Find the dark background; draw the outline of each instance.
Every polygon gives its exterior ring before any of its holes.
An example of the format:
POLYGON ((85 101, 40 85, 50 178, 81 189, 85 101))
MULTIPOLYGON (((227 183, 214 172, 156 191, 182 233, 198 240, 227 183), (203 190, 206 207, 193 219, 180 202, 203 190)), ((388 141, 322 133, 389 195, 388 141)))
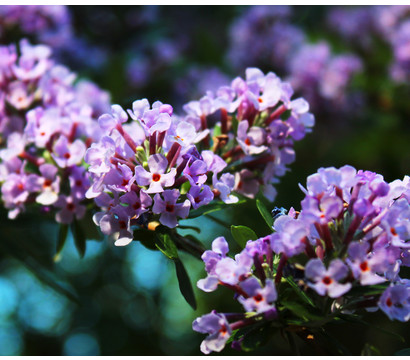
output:
MULTIPOLYGON (((232 293, 223 289, 207 294, 195 289, 199 308, 194 312, 180 295, 172 263, 158 252, 148 250, 136 242, 124 248, 116 248, 108 241, 88 241, 86 256, 80 260, 70 237, 59 259, 54 259, 58 227, 52 222, 41 221, 35 214, 27 214, 14 221, 9 221, 3 210, 1 214, 0 271, 0 355, 200 355, 199 346, 203 336, 192 331, 191 324, 195 318, 213 309, 223 312, 231 312, 239 305, 232 298, 232 293), (79 303, 70 300, 69 293, 76 293, 79 303)), ((175 89, 175 82, 186 75, 186 69, 191 66, 215 66, 232 78, 239 75, 226 60, 226 52, 229 45, 228 30, 231 22, 248 8, 243 6, 172 6, 146 7, 110 6, 69 6, 75 33, 84 37, 95 51, 83 58, 79 55, 66 58, 67 64, 82 77, 87 77, 112 94, 112 101, 129 109, 133 100, 146 97, 151 101, 159 100, 175 105, 176 111, 187 101, 199 97, 194 93, 187 93, 184 99, 175 89), (142 86, 129 86, 126 64, 134 57, 146 58, 155 70, 142 86), (164 38, 179 50, 171 62, 161 61, 153 47, 164 38)), ((385 60, 376 66, 361 53, 368 65, 360 80, 366 104, 342 118, 317 111, 314 131, 295 145, 296 160, 277 186, 278 196, 274 203, 267 206, 299 207, 303 193, 299 190, 298 183, 305 184, 306 178, 320 167, 349 165, 383 174, 388 182, 409 173, 410 160, 409 143, 409 86, 390 84, 384 68, 391 57, 385 47, 381 47, 379 57, 385 60)), ((396 351, 409 346, 408 324, 391 322, 381 311, 366 315, 366 319, 383 329, 395 331, 406 338, 408 344, 403 344, 394 336, 360 325, 329 326, 328 330, 357 356, 367 343, 374 344, 383 355, 391 355, 396 351)), ((240 205, 227 213, 220 212, 191 222, 203 229, 199 237, 208 248, 216 236, 225 235, 232 246, 232 253, 237 250, 224 223, 251 226, 261 237, 269 232, 257 211, 253 200, 244 205, 240 205)), ((328 7, 321 6, 293 7, 292 22, 306 30, 311 40, 327 39, 338 52, 346 47, 330 32, 324 20, 328 7)), ((292 350, 279 332, 270 343, 254 353, 264 355, 293 355, 292 350)), ((184 259, 193 283, 206 275, 202 263, 186 255, 184 259)), ((227 348, 223 355, 247 355, 227 348)), ((313 354, 314 350, 302 346, 302 354, 313 354)), ((261 65, 264 71, 275 70, 274 66, 261 65)), ((195 90, 195 82, 189 86, 195 90)))

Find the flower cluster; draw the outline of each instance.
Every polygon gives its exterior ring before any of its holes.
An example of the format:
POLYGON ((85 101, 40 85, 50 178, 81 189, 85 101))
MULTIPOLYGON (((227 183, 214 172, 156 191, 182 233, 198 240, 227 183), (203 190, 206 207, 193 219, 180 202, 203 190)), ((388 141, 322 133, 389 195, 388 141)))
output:
POLYGON ((404 82, 408 81, 410 72, 409 46, 410 40, 410 27, 409 22, 410 10, 410 6, 405 5, 399 6, 372 6, 348 8, 336 8, 329 12, 328 17, 328 21, 329 27, 347 41, 358 45, 366 51, 370 51, 374 45, 374 37, 380 38, 384 39, 392 50, 393 56, 393 60, 390 66, 390 74, 392 79, 397 82, 404 82))
POLYGON ((296 91, 301 91, 314 109, 322 109, 324 105, 329 107, 329 111, 335 111, 346 110, 346 91, 354 75, 362 70, 362 62, 357 56, 350 54, 333 55, 328 43, 324 41, 314 44, 309 43, 302 29, 290 23, 291 11, 290 7, 282 6, 256 6, 250 8, 245 14, 234 22, 231 28, 230 45, 228 56, 229 62, 238 68, 242 68, 251 64, 261 64, 266 65, 288 76, 289 81, 296 91))
POLYGON ((276 195, 272 182, 287 171, 286 165, 294 160, 293 141, 302 139, 314 122, 307 102, 302 99, 291 100, 292 90, 289 84, 284 83, 273 73, 264 74, 257 68, 248 68, 245 80, 239 77, 233 80, 230 86, 222 86, 214 93, 210 92, 198 101, 192 101, 184 106, 186 116, 175 116, 171 106, 158 101, 150 105, 147 99, 135 101, 128 113, 118 105, 113 105, 111 113, 102 115, 99 119, 100 128, 108 134, 88 149, 85 157, 92 179, 92 185, 86 196, 94 199, 102 211, 94 215, 94 220, 106 235, 120 233, 116 245, 127 245, 133 238, 131 226, 136 225, 145 226, 148 222, 158 219, 161 224, 173 229, 178 223, 178 218, 187 218, 190 208, 196 209, 211 202, 215 197, 226 203, 235 203, 239 198, 231 193, 237 192, 253 198, 262 184, 262 193, 272 201, 276 195), (128 124, 129 116, 133 121, 128 124))
POLYGON ((293 56, 289 63, 289 80, 295 90, 302 92, 312 106, 334 106, 338 103, 339 107, 347 103, 347 98, 346 90, 354 74, 358 72, 362 69, 362 65, 361 61, 357 56, 349 54, 332 55, 330 47, 327 43, 322 41, 316 44, 306 44, 293 54, 293 56))
POLYGON ((259 64, 262 62, 277 70, 286 70, 286 64, 291 58, 291 54, 306 41, 304 32, 297 27, 289 23, 292 9, 288 6, 254 6, 249 8, 246 12, 232 23, 229 33, 230 47, 228 51, 228 59, 230 64, 236 68, 241 69, 250 64, 259 64), (252 51, 248 50, 252 47, 252 51))
POLYGON ((96 118, 109 107, 109 95, 88 81, 80 81, 75 84, 76 75, 63 66, 55 63, 51 58, 51 49, 44 45, 33 46, 26 40, 21 40, 19 47, 19 56, 15 45, 0 47, 2 62, 0 69, 0 137, 1 141, 0 164, 1 199, 9 212, 9 218, 14 218, 25 209, 26 205, 38 205, 43 212, 57 211, 56 220, 61 223, 71 223, 74 217, 81 218, 85 212, 85 207, 82 202, 89 183, 83 164, 83 156, 88 145, 100 138, 101 134, 96 118))
POLYGON ((326 316, 332 318, 364 308, 369 311, 379 308, 392 320, 410 321, 410 281, 400 277, 400 266, 410 266, 410 178, 406 175, 403 180, 396 180, 390 183, 385 182, 381 175, 368 171, 358 171, 349 165, 341 168, 323 168, 307 178, 307 188, 302 188, 306 195, 302 202, 300 212, 290 209, 287 215, 283 214, 276 217, 273 234, 247 243, 245 249, 233 259, 227 256, 228 246, 224 238, 216 238, 212 245, 212 251, 206 251, 202 256, 208 276, 198 282, 198 287, 204 291, 213 291, 220 285, 230 288, 236 293, 235 298, 241 303, 248 314, 234 314, 237 322, 231 323, 228 316, 214 312, 195 320, 193 326, 194 330, 210 334, 204 341, 201 348, 205 353, 221 350, 233 330, 259 322, 274 321, 277 317, 286 322, 286 288, 288 281, 286 277, 290 276, 299 289, 310 298, 314 305, 320 307, 320 297, 334 298, 332 306, 324 309, 326 316), (218 315, 218 323, 213 320, 218 315))
POLYGON ((0 28, 0 37, 5 36, 16 28, 25 36, 30 36, 35 38, 40 42, 58 48, 63 46, 67 40, 71 40, 72 34, 71 18, 67 7, 58 5, 50 6, 34 5, 30 6, 20 5, 4 5, 0 7, 0 17, 1 21, 0 28))

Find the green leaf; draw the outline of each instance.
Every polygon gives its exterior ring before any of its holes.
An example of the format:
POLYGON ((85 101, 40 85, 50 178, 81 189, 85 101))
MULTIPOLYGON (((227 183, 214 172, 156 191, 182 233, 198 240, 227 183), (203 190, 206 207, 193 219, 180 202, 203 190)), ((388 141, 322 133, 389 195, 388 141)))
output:
POLYGON ((196 217, 217 211, 227 208, 232 208, 232 206, 241 204, 247 201, 243 199, 236 202, 238 203, 232 204, 225 204, 224 202, 220 201, 212 202, 209 204, 201 207, 197 209, 190 212, 188 219, 196 218, 196 217))
POLYGON ((86 248, 86 238, 83 230, 80 223, 76 220, 72 223, 71 228, 71 230, 74 238, 74 242, 78 252, 81 258, 83 258, 85 254, 86 248))
POLYGON ((60 254, 65 244, 67 238, 69 226, 66 224, 60 224, 59 230, 57 243, 56 250, 56 255, 60 254))
POLYGON ((86 239, 89 240, 96 240, 100 241, 104 238, 103 237, 99 231, 97 226, 95 224, 92 219, 92 214, 89 210, 81 220, 77 220, 77 221, 80 225, 86 239))
POLYGON ((164 255, 173 260, 178 259, 178 253, 177 248, 171 237, 170 233, 168 228, 162 225, 161 225, 156 228, 155 233, 156 237, 155 238, 155 244, 156 246, 164 255))
POLYGON ((133 239, 140 242, 143 246, 150 250, 159 250, 155 242, 155 233, 156 232, 141 228, 139 228, 133 231, 133 239))
POLYGON ((301 299, 305 302, 311 306, 315 308, 316 307, 311 299, 307 296, 305 292, 301 290, 291 277, 284 277, 284 278, 290 285, 301 299))
POLYGON ((187 194, 191 187, 191 185, 189 181, 186 181, 186 182, 182 184, 180 194, 182 195, 187 194))
POLYGON ((361 352, 361 356, 380 356, 382 355, 380 351, 375 347, 370 344, 366 343, 363 348, 361 352))
POLYGON ((234 239, 238 244, 241 248, 245 248, 246 244, 248 240, 257 240, 258 238, 254 231, 251 229, 245 226, 238 226, 232 225, 231 228, 231 233, 234 239))
POLYGON ((349 291, 347 295, 356 297, 359 296, 365 296, 378 295, 384 292, 389 285, 389 282, 385 282, 385 283, 373 285, 365 286, 359 286, 355 287, 349 291))
POLYGON ((201 233, 201 229, 198 227, 190 225, 180 225, 179 224, 178 229, 188 229, 193 230, 199 234, 201 233))
POLYGON ((410 348, 406 348, 401 350, 400 350, 394 353, 393 355, 396 356, 410 356, 410 348))
POLYGON ((287 299, 283 299, 282 301, 281 299, 281 304, 286 308, 299 317, 306 320, 310 320, 319 321, 324 320, 325 317, 320 314, 319 312, 296 301, 287 299))
POLYGON ((258 199, 256 201, 256 205, 260 213, 264 219, 270 230, 272 230, 273 222, 273 218, 269 211, 267 209, 265 205, 258 199))
POLYGON ((404 343, 406 342, 404 338, 400 335, 394 332, 387 330, 376 325, 372 323, 367 322, 361 319, 358 315, 348 314, 343 314, 341 313, 336 316, 348 322, 357 323, 361 324, 369 328, 371 328, 379 331, 397 338, 402 342, 404 343))
POLYGON ((247 352, 256 350, 259 347, 265 344, 273 334, 273 330, 270 326, 270 324, 264 324, 264 325, 256 327, 247 332, 243 337, 243 341, 241 342, 241 346, 242 350, 247 351, 247 352))
POLYGON ((321 334, 326 340, 327 341, 323 343, 332 347, 328 350, 336 350, 338 354, 343 355, 351 356, 352 355, 350 351, 336 338, 327 331, 323 329, 321 329, 321 334))
POLYGON ((195 311, 197 307, 195 296, 193 290, 193 288, 188 275, 184 266, 180 259, 174 259, 179 286, 181 293, 189 305, 190 305, 195 311))

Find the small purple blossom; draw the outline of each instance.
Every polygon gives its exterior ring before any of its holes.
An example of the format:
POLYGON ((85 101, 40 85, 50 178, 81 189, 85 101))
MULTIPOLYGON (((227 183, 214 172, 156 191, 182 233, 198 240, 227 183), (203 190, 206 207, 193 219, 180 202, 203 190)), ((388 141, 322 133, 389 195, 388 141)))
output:
POLYGON ((209 334, 205 340, 201 344, 201 350, 204 354, 208 354, 213 351, 220 352, 224 347, 226 342, 229 338, 232 332, 228 322, 223 314, 220 314, 214 311, 196 319, 192 324, 193 330, 199 332, 209 334))
POLYGON ((152 211, 156 214, 161 214, 159 221, 164 225, 168 227, 173 228, 177 226, 178 222, 176 217, 185 218, 188 216, 190 207, 190 201, 186 200, 182 203, 177 204, 180 194, 176 188, 172 190, 165 190, 162 194, 162 198, 160 194, 156 194, 154 198, 154 205, 152 211))
POLYGON ((175 181, 176 169, 172 168, 168 173, 166 171, 168 166, 168 162, 164 155, 159 154, 155 154, 150 156, 148 160, 148 165, 150 172, 146 171, 142 166, 137 166, 135 170, 137 183, 142 186, 149 186, 147 193, 156 193, 163 192, 165 187, 169 187, 173 185, 175 181))
POLYGON ((306 264, 305 275, 310 281, 308 285, 316 291, 320 295, 327 295, 332 298, 336 298, 346 293, 351 289, 351 283, 341 284, 339 281, 344 279, 348 273, 348 267, 340 259, 336 259, 331 262, 327 270, 320 259, 312 259, 306 264))

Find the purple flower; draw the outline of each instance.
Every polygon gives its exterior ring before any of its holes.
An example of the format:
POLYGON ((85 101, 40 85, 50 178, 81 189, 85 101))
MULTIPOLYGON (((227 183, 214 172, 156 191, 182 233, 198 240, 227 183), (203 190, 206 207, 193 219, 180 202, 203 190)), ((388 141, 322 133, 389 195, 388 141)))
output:
POLYGON ((220 352, 224 347, 226 342, 229 338, 232 332, 228 322, 223 314, 219 314, 215 310, 210 313, 202 316, 196 319, 192 324, 193 330, 201 333, 210 334, 206 338, 201 344, 200 350, 205 354, 209 354, 213 351, 220 352))
POLYGON ((236 285, 245 275, 249 273, 253 264, 253 261, 249 254, 245 251, 241 253, 236 255, 234 259, 227 257, 222 258, 215 266, 215 274, 221 282, 232 285, 236 285))
POLYGON ((120 205, 114 207, 110 213, 105 215, 100 219, 99 224, 102 232, 107 235, 111 235, 118 232, 118 237, 115 241, 115 246, 125 246, 133 241, 133 233, 131 229, 130 221, 130 217, 124 207, 120 205))
POLYGON ((306 264, 305 271, 305 275, 308 280, 309 278, 308 286, 314 289, 318 294, 323 296, 327 294, 330 298, 336 298, 344 294, 349 291, 352 285, 350 283, 342 284, 338 282, 343 279, 348 275, 349 269, 340 259, 336 259, 331 262, 327 270, 320 259, 312 259, 306 264))
POLYGON ((194 185, 192 185, 187 195, 187 197, 191 203, 191 206, 195 209, 199 208, 201 206, 205 205, 209 203, 214 199, 214 195, 212 191, 209 186, 205 185, 200 186, 194 185))
POLYGON ((259 190, 259 182, 257 178, 254 173, 247 169, 244 169, 239 172, 235 172, 235 186, 234 190, 239 193, 243 194, 250 198, 254 198, 259 190))
POLYGON ((201 257, 205 264, 205 269, 208 275, 205 279, 200 279, 197 283, 197 287, 202 290, 206 292, 211 292, 217 289, 219 281, 218 277, 216 276, 215 269, 217 264, 221 259, 226 258, 226 254, 228 253, 229 249, 228 243, 224 237, 217 237, 212 243, 212 250, 207 250, 203 253, 201 257))
POLYGON ((139 217, 143 213, 147 212, 152 204, 152 199, 145 191, 141 190, 139 196, 134 192, 129 192, 124 195, 120 197, 120 202, 127 205, 126 209, 131 219, 135 219, 139 217))
POLYGON ((167 174, 166 171, 168 166, 168 162, 165 156, 161 154, 154 154, 149 157, 148 161, 148 165, 150 172, 146 171, 142 166, 138 166, 135 168, 136 180, 139 186, 145 186, 150 185, 146 193, 158 193, 164 191, 163 187, 169 187, 173 185, 175 181, 176 169, 172 168, 167 174))
POLYGON ((123 192, 127 192, 131 191, 131 187, 135 182, 136 176, 133 172, 128 165, 122 164, 118 164, 116 169, 114 169, 105 175, 104 182, 109 189, 123 192))
POLYGON ((177 217, 185 218, 188 216, 190 207, 190 201, 186 200, 182 203, 176 203, 180 195, 179 191, 176 189, 171 190, 166 190, 162 193, 163 199, 160 194, 156 194, 154 198, 154 205, 152 210, 154 214, 161 214, 159 221, 164 225, 168 227, 173 228, 178 225, 177 217))
POLYGON ((90 181, 84 168, 80 166, 75 166, 71 168, 71 169, 69 177, 70 186, 72 195, 80 200, 85 198, 85 194, 88 189, 90 185, 90 181))
POLYGON ((271 236, 271 246, 273 251, 278 254, 282 253, 286 255, 287 257, 291 257, 301 253, 305 250, 306 245, 304 241, 307 235, 306 226, 302 221, 294 219, 287 215, 283 215, 276 219, 274 224, 274 228, 276 232, 271 236))
POLYGON ((111 108, 111 114, 104 114, 99 117, 98 122, 102 130, 107 131, 105 132, 110 132, 118 126, 116 125, 120 125, 128 120, 128 117, 127 112, 124 111, 120 105, 112 105, 111 108))
POLYGON ((238 297, 238 301, 244 306, 245 310, 249 312, 256 311, 257 313, 261 313, 272 309, 275 306, 272 304, 277 298, 277 293, 273 281, 267 279, 264 287, 262 287, 258 280, 254 277, 251 277, 241 282, 240 287, 247 293, 249 297, 245 299, 242 295, 238 297))
POLYGON ((40 204, 45 205, 51 205, 57 201, 60 189, 60 178, 57 174, 59 169, 53 165, 49 164, 44 164, 39 167, 40 172, 42 176, 39 176, 35 174, 31 174, 28 176, 28 180, 32 185, 33 188, 36 187, 35 191, 40 191, 39 195, 36 197, 36 201, 40 204))
POLYGON ((54 205, 61 210, 56 213, 56 221, 60 223, 67 224, 71 224, 74 218, 81 219, 85 215, 86 209, 85 205, 81 205, 79 200, 71 196, 60 195, 58 200, 54 205))
POLYGON ((201 160, 195 160, 191 162, 189 160, 183 171, 183 173, 188 179, 192 186, 193 185, 200 185, 204 183, 207 179, 207 170, 208 172, 207 166, 205 162, 201 160))
POLYGON ((254 155, 259 154, 267 150, 267 147, 263 145, 265 143, 266 135, 264 129, 254 126, 249 129, 249 124, 247 120, 244 120, 239 123, 238 127, 237 140, 239 144, 242 148, 245 154, 250 155, 254 155))
POLYGON ((386 279, 376 274, 376 272, 383 273, 387 268, 391 261, 388 256, 388 252, 382 248, 373 253, 368 253, 370 247, 368 243, 364 243, 354 242, 349 245, 348 251, 349 257, 347 261, 355 278, 360 280, 360 285, 371 285, 381 283, 386 281, 386 279))
POLYGON ((73 143, 69 143, 68 139, 64 136, 60 136, 54 145, 53 150, 52 157, 56 162, 58 166, 62 168, 69 167, 75 165, 80 164, 84 156, 86 149, 85 143, 79 139, 75 140, 73 143))
POLYGON ((213 181, 213 185, 215 189, 219 191, 219 196, 223 202, 228 204, 231 203, 235 203, 239 201, 239 199, 235 196, 230 193, 234 190, 235 183, 235 179, 233 175, 228 173, 222 174, 219 180, 218 180, 215 173, 214 172, 213 181))
POLYGON ((381 296, 378 304, 381 310, 392 320, 398 320, 404 322, 410 320, 410 286, 409 279, 402 284, 399 283, 394 285, 393 284, 388 287, 381 296))

